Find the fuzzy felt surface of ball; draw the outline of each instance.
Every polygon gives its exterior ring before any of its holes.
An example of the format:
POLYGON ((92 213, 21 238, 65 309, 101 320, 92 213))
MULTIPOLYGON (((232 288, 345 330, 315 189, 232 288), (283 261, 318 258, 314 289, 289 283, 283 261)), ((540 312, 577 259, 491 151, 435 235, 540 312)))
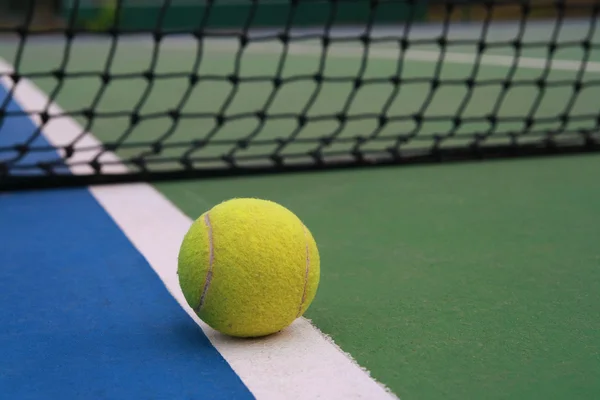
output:
POLYGON ((292 211, 274 201, 252 198, 234 198, 216 205, 194 221, 183 239, 178 256, 178 277, 180 286, 187 302, 201 320, 214 329, 224 334, 239 337, 258 337, 272 334, 284 329, 305 312, 315 298, 320 278, 320 259, 317 245, 310 231, 292 211))

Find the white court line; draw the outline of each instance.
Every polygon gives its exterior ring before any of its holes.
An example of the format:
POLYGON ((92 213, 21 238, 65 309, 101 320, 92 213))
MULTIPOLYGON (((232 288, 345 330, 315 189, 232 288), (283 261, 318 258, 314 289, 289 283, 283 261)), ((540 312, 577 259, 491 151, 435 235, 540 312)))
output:
MULTIPOLYGON (((252 340, 236 340, 222 336, 202 322, 187 304, 179 286, 176 271, 179 246, 192 221, 152 186, 147 184, 137 183, 123 185, 89 187, 90 191, 138 250, 144 256, 171 294, 194 321, 199 325, 211 342, 242 380, 255 397, 260 400, 366 399, 371 400, 389 400, 398 398, 376 381, 349 356, 336 346, 331 339, 322 333, 305 318, 299 318, 287 329, 280 334, 267 338, 252 340)), ((70 142, 78 137, 83 128, 70 118, 53 118, 44 128, 44 135, 51 144, 60 145, 70 142)), ((29 80, 22 79, 14 90, 14 98, 24 110, 38 112, 45 109, 50 99, 29 80)), ((98 140, 88 132, 80 141, 79 146, 100 146, 98 140)), ((12 67, 0 58, 0 71, 8 71, 12 67)), ((54 114, 63 112, 57 104, 51 104, 50 111, 54 114)), ((106 153, 104 160, 119 160, 115 154, 106 153)), ((5 78, 1 81, 10 91, 12 84, 9 78, 5 78)), ((89 172, 84 167, 71 170, 75 174, 89 172)), ((40 117, 33 114, 32 119, 36 126, 40 124, 40 117)), ((114 172, 126 170, 124 165, 113 167, 114 172)))
MULTIPOLYGON (((551 59, 549 63, 547 59, 532 57, 484 54, 478 60, 475 54, 455 52, 447 52, 443 54, 439 51, 409 50, 401 58, 405 60, 425 62, 436 62, 441 61, 447 63, 472 65, 476 62, 484 66, 499 67, 511 67, 516 63, 517 68, 532 69, 540 70, 545 69, 561 71, 578 71, 583 67, 586 72, 600 73, 600 62, 589 61, 584 65, 579 61, 559 59, 551 59)), ((327 57, 356 58, 368 55, 369 59, 375 59, 399 61, 401 57, 401 51, 397 49, 379 49, 371 46, 366 53, 361 47, 346 45, 332 46, 328 49, 327 57)), ((254 43, 245 48, 245 53, 260 55, 277 55, 282 54, 283 46, 277 43, 270 44, 266 43, 254 43)), ((309 45, 289 44, 287 53, 295 55, 316 57, 322 55, 322 47, 309 45)), ((209 51, 223 53, 230 53, 240 47, 234 42, 223 40, 221 44, 215 39, 213 44, 208 42, 206 47, 209 51)), ((181 45, 173 44, 166 45, 163 49, 173 49, 188 50, 192 48, 189 44, 184 46, 182 41, 181 45)))

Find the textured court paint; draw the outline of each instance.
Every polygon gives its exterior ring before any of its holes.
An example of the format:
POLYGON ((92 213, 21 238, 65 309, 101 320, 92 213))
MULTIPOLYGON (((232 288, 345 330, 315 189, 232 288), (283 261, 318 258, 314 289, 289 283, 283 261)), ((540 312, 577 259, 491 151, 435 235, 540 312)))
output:
MULTIPOLYGON (((286 331, 268 338, 237 340, 220 335, 198 319, 186 302, 180 290, 176 273, 177 265, 177 255, 181 241, 192 221, 151 186, 142 184, 109 187, 105 186, 90 188, 91 192, 137 249, 146 259, 179 304, 201 328, 212 344, 233 368, 253 394, 260 399, 306 399, 325 398, 329 400, 350 399, 387 400, 397 398, 377 382, 346 353, 304 318, 297 319, 286 331)), ((45 139, 56 145, 77 137, 82 128, 71 118, 58 118, 44 129, 45 139)), ((48 97, 26 79, 21 79, 14 96, 22 108, 38 110, 46 106, 48 97)), ((95 147, 99 144, 91 134, 79 139, 78 145, 95 147)), ((119 161, 113 153, 108 152, 103 155, 104 160, 119 161)), ((50 112, 59 114, 63 111, 55 104, 50 104, 50 112)), ((0 69, 8 70, 10 66, 0 60, 0 69)), ((124 166, 116 164, 110 168, 115 171, 122 170, 124 166)), ((77 167, 73 172, 87 172, 86 167, 77 167)), ((80 160, 89 159, 90 155, 85 153, 80 160)), ((34 123, 39 123, 39 119, 33 118, 34 123)))
POLYGON ((143 184, 129 184, 112 187, 100 186, 91 189, 104 208, 109 212, 132 242, 148 260, 169 290, 179 303, 202 328, 213 344, 241 377, 244 382, 258 399, 341 399, 364 399, 375 400, 396 398, 371 378, 330 340, 304 318, 299 318, 281 333, 260 339, 237 339, 221 335, 199 320, 187 303, 179 287, 177 273, 177 255, 181 241, 192 223, 191 219, 174 206, 153 187, 143 184), (138 207, 141 202, 145 207, 138 207))
POLYGON ((0 195, 0 305, 0 386, 3 398, 10 399, 183 399, 211 397, 227 400, 234 398, 251 399, 252 395, 199 329, 167 292, 144 258, 132 245, 86 189, 0 195))
POLYGON ((157 187, 183 211, 194 216, 205 202, 214 203, 233 195, 266 197, 289 205, 300 214, 319 240, 322 264, 321 291, 306 314, 318 326, 403 399, 600 399, 600 191, 600 155, 592 156, 379 169, 203 181, 161 183, 157 187))
MULTIPOLYGON (((0 386, 4 397, 13 399, 82 398, 157 398, 184 399, 203 396, 207 393, 221 399, 254 398, 232 369, 168 293, 146 262, 93 197, 87 189, 1 194, 0 199, 0 305, 0 354, 0 386)), ((32 121, 25 117, 10 118, 0 131, 1 144, 20 142, 23 134, 34 131, 32 121)), ((49 153, 33 153, 24 162, 46 161, 54 157, 49 153)), ((7 91, 0 84, 0 103, 6 98, 7 91)), ((41 135, 37 143, 50 146, 41 135)), ((18 109, 14 101, 9 109, 18 109)))
MULTIPOLYGON (((159 186, 191 216, 218 200, 240 194, 268 196, 293 205, 324 238, 319 242, 330 267, 322 279, 328 295, 319 297, 308 315, 385 382, 396 388, 404 398, 596 398, 598 369, 598 312, 597 261, 592 240, 598 236, 596 176, 598 165, 594 158, 583 157, 574 159, 526 161, 370 171, 275 178, 189 183, 159 186)), ((71 93, 69 103, 76 110, 81 99, 71 93)), ((451 90, 451 101, 463 95, 451 90)), ((182 58, 162 60, 179 64, 182 58)), ((564 96, 570 96, 571 89, 565 87, 564 96)), ((125 90, 119 90, 119 98, 125 98, 125 90)), ((449 113, 452 101, 444 102, 449 113)), ((521 108, 520 96, 513 103, 521 108)), ((106 137, 115 132, 106 128, 106 137)))

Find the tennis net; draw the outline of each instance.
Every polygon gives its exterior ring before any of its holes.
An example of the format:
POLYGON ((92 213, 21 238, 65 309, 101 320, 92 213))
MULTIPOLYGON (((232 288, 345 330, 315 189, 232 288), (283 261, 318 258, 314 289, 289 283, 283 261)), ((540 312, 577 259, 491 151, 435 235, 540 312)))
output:
POLYGON ((52 2, 38 0, 19 3, 0 22, 0 188, 76 185, 141 180, 206 177, 305 170, 525 156, 597 151, 600 147, 600 36, 597 25, 600 2, 593 0, 420 1, 414 0, 209 0, 202 2, 183 0, 70 0, 54 10, 52 2))

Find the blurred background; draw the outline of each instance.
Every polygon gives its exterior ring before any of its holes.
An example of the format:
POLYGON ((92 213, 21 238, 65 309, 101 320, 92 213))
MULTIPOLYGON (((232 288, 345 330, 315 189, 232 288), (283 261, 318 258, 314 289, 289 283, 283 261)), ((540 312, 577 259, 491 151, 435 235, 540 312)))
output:
MULTIPOLYGON (((119 27, 128 30, 145 30, 154 28, 162 8, 166 10, 162 26, 166 29, 187 29, 197 25, 202 11, 209 6, 207 1, 190 0, 0 0, 0 28, 5 29, 28 22, 31 29, 56 29, 65 26, 69 20, 80 28, 97 29, 107 28, 113 21, 115 10, 120 9, 119 27)), ((451 13, 448 12, 447 2, 443 1, 421 0, 416 2, 411 20, 415 22, 439 21, 448 18, 453 21, 469 22, 485 19, 488 9, 484 0, 475 0, 453 1, 451 13)), ((522 18, 522 4, 530 5, 529 19, 542 19, 555 18, 558 11, 553 0, 511 0, 504 2, 494 2, 492 20, 513 20, 522 18)), ((217 16, 210 18, 222 21, 218 25, 238 28, 244 24, 248 9, 252 7, 253 1, 227 0, 213 1, 211 13, 222 14, 222 19, 217 16)), ((261 6, 261 11, 255 17, 253 25, 270 26, 282 22, 278 17, 289 8, 290 1, 270 0, 257 1, 261 6)), ((359 24, 364 23, 369 13, 369 0, 358 0, 341 5, 337 19, 340 23, 359 24)), ((301 25, 317 25, 326 22, 321 20, 326 13, 320 13, 318 8, 331 7, 331 0, 305 0, 311 7, 300 7, 305 10, 296 22, 301 25)), ((595 0, 564 0, 565 9, 562 16, 569 17, 587 16, 590 12, 590 5, 595 4, 595 0)), ((381 16, 382 22, 391 22, 403 20, 401 13, 405 12, 406 4, 400 0, 398 4, 398 13, 388 13, 387 17, 381 16)), ((380 3, 395 3, 388 1, 380 3)))
MULTIPOLYGON (((10 28, 16 25, 22 25, 29 17, 30 26, 35 29, 53 29, 62 27, 64 24, 62 14, 65 1, 59 0, 0 0, 0 28, 10 28)), ((103 1, 94 1, 99 4, 103 1)))

